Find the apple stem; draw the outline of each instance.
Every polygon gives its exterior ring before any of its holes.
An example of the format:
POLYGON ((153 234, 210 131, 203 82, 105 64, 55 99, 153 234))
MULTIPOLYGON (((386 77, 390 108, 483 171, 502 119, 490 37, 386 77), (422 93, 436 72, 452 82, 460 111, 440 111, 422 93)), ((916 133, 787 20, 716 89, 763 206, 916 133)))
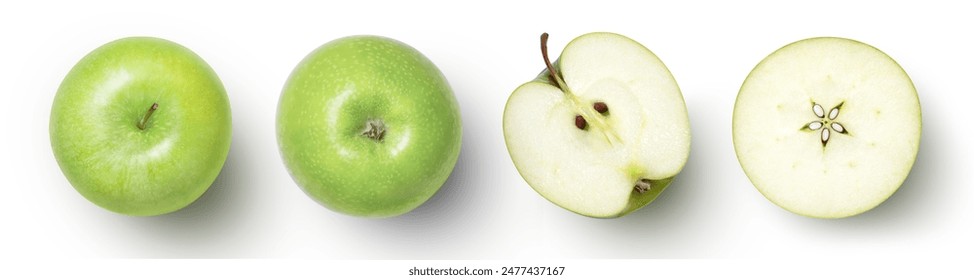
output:
POLYGON ((147 124, 149 119, 153 113, 157 110, 159 106, 157 103, 153 103, 148 110, 142 119, 137 123, 137 127, 141 130, 145 130, 147 124))
POLYGON ((549 72, 550 79, 554 81, 558 87, 562 90, 567 90, 567 87, 564 82, 551 63, 548 54, 547 47, 547 43, 549 35, 546 32, 541 35, 541 50, 544 61, 547 68, 549 72))

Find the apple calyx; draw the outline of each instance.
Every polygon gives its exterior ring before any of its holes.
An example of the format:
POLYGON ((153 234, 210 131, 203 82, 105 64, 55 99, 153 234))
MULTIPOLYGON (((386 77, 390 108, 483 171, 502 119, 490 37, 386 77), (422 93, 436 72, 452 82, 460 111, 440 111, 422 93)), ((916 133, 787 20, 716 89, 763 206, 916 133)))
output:
POLYGON ((137 127, 141 130, 145 130, 147 124, 149 119, 153 113, 157 110, 159 106, 158 103, 153 103, 147 111, 146 113, 141 120, 137 123, 137 127))
POLYGON ((636 182, 634 187, 634 191, 640 194, 642 194, 648 191, 652 188, 652 185, 650 180, 645 178, 642 178, 636 182))
POLYGON ((377 142, 381 142, 383 140, 386 129, 384 124, 381 120, 373 119, 369 119, 366 123, 365 128, 361 135, 371 139, 377 142))

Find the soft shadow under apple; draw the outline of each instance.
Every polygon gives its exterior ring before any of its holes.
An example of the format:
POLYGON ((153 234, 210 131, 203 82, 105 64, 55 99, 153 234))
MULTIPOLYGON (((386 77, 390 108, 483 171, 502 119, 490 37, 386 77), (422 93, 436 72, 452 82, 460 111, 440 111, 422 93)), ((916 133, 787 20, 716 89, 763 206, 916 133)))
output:
MULTIPOLYGON (((175 212, 163 215, 150 217, 141 217, 117 216, 118 220, 132 231, 125 233, 133 236, 128 240, 139 241, 129 246, 130 251, 121 255, 137 257, 187 258, 228 257, 238 257, 247 247, 234 243, 240 239, 234 237, 244 233, 240 228, 246 224, 249 208, 247 204, 253 201, 251 192, 244 190, 247 174, 253 174, 247 164, 255 159, 248 158, 235 136, 228 156, 220 173, 208 190, 197 200, 185 208, 175 212)), ((234 135, 239 135, 235 127, 234 135)))
MULTIPOLYGON (((949 189, 954 188, 945 172, 944 164, 950 165, 955 160, 951 160, 951 136, 947 134, 948 130, 943 125, 945 116, 938 113, 946 111, 933 109, 939 104, 924 104, 922 133, 919 152, 910 174, 898 190, 886 201, 870 211, 848 218, 829 220, 800 217, 796 216, 793 220, 799 226, 811 231, 812 234, 860 234, 907 235, 921 232, 943 221, 937 219, 945 197, 950 196, 949 189)), ((922 97, 924 90, 920 90, 922 97)))
POLYGON ((707 216, 720 210, 707 209, 720 204, 710 203, 715 198, 711 189, 719 186, 718 163, 707 159, 720 151, 718 147, 705 146, 700 142, 709 139, 722 139, 715 134, 723 131, 710 129, 698 122, 702 115, 690 112, 692 138, 690 156, 684 168, 667 189, 663 191, 657 199, 648 205, 626 216, 613 219, 595 219, 570 213, 560 216, 570 222, 563 225, 554 225, 573 231, 571 244, 591 244, 577 250, 579 255, 571 257, 602 258, 655 258, 694 257, 689 252, 699 252, 700 249, 689 250, 689 248, 704 246, 715 239, 705 238, 709 233, 705 228, 711 219, 707 216))
POLYGON ((366 237, 360 239, 369 240, 369 244, 363 244, 363 250, 373 250, 351 258, 405 258, 436 259, 453 258, 458 255, 457 248, 451 244, 465 244, 469 240, 476 237, 477 223, 472 223, 473 218, 482 214, 478 212, 483 201, 474 198, 484 196, 487 190, 474 186, 479 182, 483 182, 484 178, 476 178, 485 174, 478 173, 477 162, 473 159, 485 154, 477 150, 481 143, 473 143, 485 138, 472 131, 465 131, 458 160, 451 174, 437 193, 421 206, 403 215, 389 218, 373 219, 342 216, 344 226, 366 237))

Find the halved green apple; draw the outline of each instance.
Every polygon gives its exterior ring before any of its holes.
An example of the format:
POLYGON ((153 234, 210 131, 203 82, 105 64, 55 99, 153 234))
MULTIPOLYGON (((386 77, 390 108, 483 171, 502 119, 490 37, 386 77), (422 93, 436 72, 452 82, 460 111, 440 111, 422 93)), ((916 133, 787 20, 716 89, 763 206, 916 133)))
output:
POLYGON ((740 164, 755 187, 769 200, 787 210, 801 215, 822 218, 840 218, 860 214, 879 205, 894 193, 907 177, 917 156, 921 133, 921 113, 917 92, 906 72, 891 58, 874 47, 857 41, 840 38, 812 38, 790 44, 771 54, 755 67, 744 82, 737 98, 733 115, 733 140, 740 164))
POLYGON ((542 52, 547 68, 534 80, 520 86, 511 95, 504 110, 503 126, 507 147, 517 170, 532 188, 553 203, 581 215, 605 218, 622 216, 646 205, 655 199, 681 170, 687 161, 690 148, 690 129, 686 107, 681 93, 672 75, 658 57, 642 45, 624 36, 611 33, 591 33, 576 38, 565 47, 559 60, 553 64, 548 59, 546 46, 547 34, 542 35, 542 52))

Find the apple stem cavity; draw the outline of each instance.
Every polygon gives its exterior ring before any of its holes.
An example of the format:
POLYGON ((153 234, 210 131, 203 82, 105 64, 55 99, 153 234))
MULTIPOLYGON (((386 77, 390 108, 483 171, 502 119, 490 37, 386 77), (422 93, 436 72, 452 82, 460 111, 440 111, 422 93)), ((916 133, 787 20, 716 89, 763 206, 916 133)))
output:
MULTIPOLYGON (((547 43, 549 35, 548 33, 543 33, 540 38, 541 42, 541 51, 543 59, 549 75, 549 80, 564 93, 572 98, 577 104, 578 101, 569 90, 566 83, 563 78, 550 61, 547 48, 547 43)), ((574 123, 577 128, 585 131, 588 126, 588 120, 581 114, 577 114, 574 119, 574 123)), ((593 107, 599 114, 606 115, 608 111, 608 107, 605 103, 600 101, 593 104, 593 107)), ((597 127, 605 127, 603 122, 593 117, 597 127)))
POLYGON ((377 142, 381 142, 383 140, 386 129, 384 123, 379 120, 371 119, 366 122, 365 130, 362 133, 362 135, 373 140, 377 142))
POLYGON ((149 119, 153 113, 157 110, 159 106, 158 103, 153 103, 147 111, 141 120, 137 123, 137 127, 141 130, 145 130, 147 124, 149 119))
POLYGON ((556 70, 550 61, 547 49, 548 33, 543 33, 541 36, 541 50, 544 62, 549 72, 550 78, 552 80, 555 82, 557 87, 563 91, 567 91, 567 87, 564 81, 556 70))
POLYGON ((640 194, 642 194, 650 190, 652 187, 651 181, 648 179, 643 178, 643 179, 638 180, 635 184, 634 189, 634 191, 640 194))
MULTIPOLYGON (((567 87, 564 81, 556 70, 550 61, 548 54, 547 47, 547 43, 549 34, 545 32, 541 36, 541 51, 544 62, 547 69, 549 73, 549 80, 553 81, 558 88, 563 91, 567 93, 567 87)), ((587 122, 584 117, 580 115, 576 115, 574 121, 575 125, 578 129, 583 130, 587 127, 587 122)))

